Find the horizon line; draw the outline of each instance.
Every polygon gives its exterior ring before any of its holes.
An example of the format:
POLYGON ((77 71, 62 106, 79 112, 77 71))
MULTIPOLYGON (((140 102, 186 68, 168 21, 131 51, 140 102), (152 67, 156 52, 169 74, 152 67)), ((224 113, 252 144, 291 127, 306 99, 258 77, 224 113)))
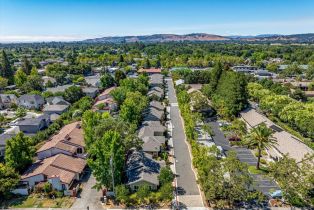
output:
POLYGON ((120 37, 127 37, 142 36, 165 35, 178 35, 180 36, 196 34, 203 34, 216 36, 229 37, 254 37, 263 35, 286 36, 304 34, 314 34, 314 32, 298 33, 283 34, 279 33, 272 33, 250 34, 246 35, 236 34, 228 34, 224 35, 212 33, 200 32, 194 32, 192 33, 153 33, 149 34, 125 35, 86 35, 88 36, 82 35, 0 35, 0 44, 9 44, 20 43, 18 44, 27 43, 38 43, 61 42, 79 42, 90 39, 95 39, 107 37, 109 38, 120 37))

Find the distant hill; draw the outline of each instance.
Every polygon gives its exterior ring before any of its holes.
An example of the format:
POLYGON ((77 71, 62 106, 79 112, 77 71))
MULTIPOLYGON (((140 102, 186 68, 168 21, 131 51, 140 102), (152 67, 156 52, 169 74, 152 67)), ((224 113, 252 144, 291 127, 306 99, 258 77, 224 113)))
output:
POLYGON ((230 38, 222 36, 209 34, 200 33, 197 33, 193 34, 182 35, 170 34, 156 34, 152 35, 136 36, 122 36, 106 37, 91 39, 84 40, 84 42, 110 42, 114 43, 129 42, 163 42, 184 41, 213 41, 230 40, 230 38))
POLYGON ((314 33, 302 34, 287 35, 271 34, 265 34, 254 36, 223 36, 211 34, 201 33, 195 33, 191 34, 182 35, 170 34, 156 34, 152 35, 132 36, 120 36, 104 37, 85 40, 81 42, 94 43, 124 43, 141 42, 150 43, 163 42, 167 42, 196 41, 200 42, 213 41, 233 41, 237 42, 241 41, 248 42, 310 42, 314 42, 314 33))

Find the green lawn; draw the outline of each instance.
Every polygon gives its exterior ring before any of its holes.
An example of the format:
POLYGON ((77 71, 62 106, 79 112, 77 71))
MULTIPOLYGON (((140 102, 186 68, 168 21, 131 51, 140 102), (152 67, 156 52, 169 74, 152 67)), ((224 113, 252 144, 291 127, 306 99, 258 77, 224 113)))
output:
POLYGON ((269 172, 267 168, 262 166, 261 165, 260 170, 256 169, 256 166, 249 166, 249 167, 248 169, 251 174, 263 174, 265 175, 269 173, 267 172, 269 172))
POLYGON ((42 197, 39 195, 35 194, 33 195, 20 197, 14 199, 9 202, 8 203, 8 207, 11 208, 70 208, 74 202, 75 198, 71 197, 65 197, 53 199, 42 197))

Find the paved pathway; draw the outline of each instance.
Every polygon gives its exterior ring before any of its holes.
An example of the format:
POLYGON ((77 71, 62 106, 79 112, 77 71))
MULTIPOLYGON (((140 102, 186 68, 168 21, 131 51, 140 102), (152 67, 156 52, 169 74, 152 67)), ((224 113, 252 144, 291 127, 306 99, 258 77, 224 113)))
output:
POLYGON ((192 164, 188 146, 186 140, 183 126, 183 122, 181 120, 179 109, 177 102, 176 94, 174 88, 173 83, 171 79, 166 79, 168 86, 169 102, 171 106, 170 112, 171 122, 173 126, 172 133, 173 145, 174 149, 175 161, 175 168, 177 176, 177 188, 178 194, 177 198, 181 205, 181 209, 188 207, 204 207, 203 203, 197 183, 195 174, 192 168, 192 164))
POLYGON ((83 184, 83 188, 81 193, 72 206, 71 209, 87 209, 88 206, 90 210, 92 210, 103 209, 103 208, 100 201, 101 193, 102 192, 98 192, 96 189, 92 189, 96 182, 95 178, 91 175, 87 175, 85 184, 84 182, 83 184))
MULTIPOLYGON (((257 162, 256 158, 249 149, 242 147, 231 147, 228 141, 224 136, 223 132, 220 130, 218 122, 214 121, 209 123, 211 124, 211 125, 215 134, 214 138, 213 136, 214 141, 218 146, 222 146, 222 148, 226 151, 234 150, 237 154, 237 156, 241 162, 247 163, 249 165, 255 166, 257 162)), ((259 175, 251 174, 253 181, 255 189, 265 194, 269 194, 270 191, 273 191, 281 188, 273 181, 269 178, 262 175, 259 175)))

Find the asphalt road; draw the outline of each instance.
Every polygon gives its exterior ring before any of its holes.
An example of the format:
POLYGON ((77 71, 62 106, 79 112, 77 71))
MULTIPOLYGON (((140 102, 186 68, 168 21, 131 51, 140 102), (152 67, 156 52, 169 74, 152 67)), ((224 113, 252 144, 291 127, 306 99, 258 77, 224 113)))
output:
POLYGON ((85 181, 83 181, 82 186, 82 192, 80 193, 78 198, 76 198, 76 200, 72 206, 71 209, 87 209, 87 207, 91 210, 103 209, 103 208, 100 201, 101 193, 95 189, 91 188, 96 184, 96 182, 95 178, 91 175, 86 175, 88 176, 84 177, 85 181))
POLYGON ((194 171, 192 169, 192 164, 188 147, 185 136, 183 124, 182 120, 181 120, 179 108, 177 102, 176 94, 174 88, 172 80, 166 80, 168 85, 169 102, 171 105, 170 114, 171 122, 173 126, 172 133, 174 152, 176 163, 175 161, 175 166, 177 177, 177 187, 179 196, 184 203, 188 207, 202 207, 203 205, 196 179, 194 171))

